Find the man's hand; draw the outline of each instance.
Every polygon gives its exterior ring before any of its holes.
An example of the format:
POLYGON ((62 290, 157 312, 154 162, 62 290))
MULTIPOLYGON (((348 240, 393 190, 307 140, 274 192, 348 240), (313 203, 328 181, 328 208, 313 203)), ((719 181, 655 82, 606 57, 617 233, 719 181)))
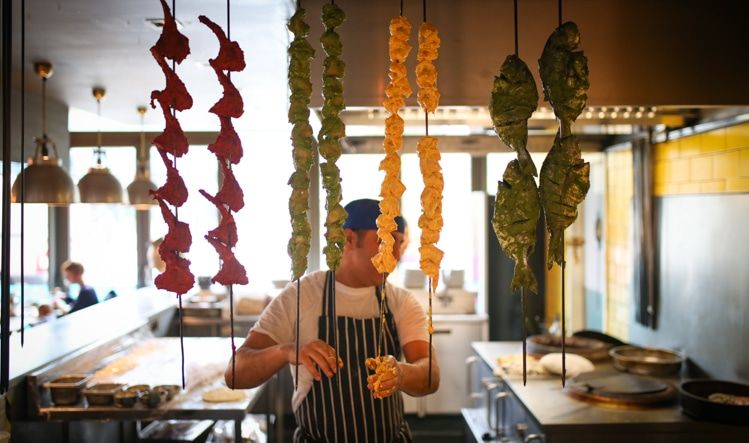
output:
POLYGON ((299 362, 296 361, 296 348, 294 343, 284 345, 284 349, 287 353, 287 361, 298 366, 301 362, 317 382, 321 380, 320 369, 329 378, 333 376, 339 368, 343 368, 343 363, 341 359, 337 357, 336 350, 321 340, 315 340, 300 347, 299 354, 299 362))
POLYGON ((367 387, 373 394, 374 398, 382 399, 388 397, 399 390, 402 382, 402 372, 400 363, 391 355, 375 358, 368 358, 365 363, 370 370, 374 370, 375 374, 368 376, 367 380, 368 384, 367 387))

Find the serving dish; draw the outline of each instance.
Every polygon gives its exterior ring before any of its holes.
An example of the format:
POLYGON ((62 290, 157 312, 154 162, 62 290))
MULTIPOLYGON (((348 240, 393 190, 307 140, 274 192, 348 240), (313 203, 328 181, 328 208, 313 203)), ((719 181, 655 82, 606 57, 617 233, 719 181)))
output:
POLYGON ((749 405, 730 404, 714 401, 709 398, 715 394, 724 394, 730 396, 749 397, 749 385, 729 381, 704 379, 706 380, 692 380, 684 382, 680 385, 680 402, 684 413, 694 418, 745 426, 749 426, 749 405))
POLYGON ((680 353, 666 349, 654 348, 647 348, 631 346, 619 346, 613 348, 609 351, 609 355, 613 358, 614 367, 619 371, 642 375, 659 376, 665 376, 674 374, 679 372, 684 358, 680 353))
POLYGON ((89 406, 106 406, 114 404, 114 397, 116 393, 122 390, 125 386, 124 384, 116 383, 99 383, 82 390, 82 392, 85 396, 89 406))
POLYGON ((74 405, 80 402, 82 389, 91 378, 91 375, 79 374, 73 374, 60 377, 42 385, 50 390, 52 402, 57 406, 65 406, 74 405))

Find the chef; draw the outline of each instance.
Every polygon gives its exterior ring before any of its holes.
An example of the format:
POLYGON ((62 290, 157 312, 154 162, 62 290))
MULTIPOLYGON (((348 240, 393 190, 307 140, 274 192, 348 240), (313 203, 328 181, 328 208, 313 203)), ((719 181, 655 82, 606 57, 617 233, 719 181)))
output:
MULTIPOLYGON (((300 352, 297 362, 295 340, 297 291, 296 282, 289 285, 271 302, 236 353, 235 388, 252 388, 261 384, 286 365, 290 365, 292 373, 298 370, 298 386, 293 395, 292 405, 298 426, 294 435, 294 442, 359 442, 379 441, 392 442, 411 441, 411 434, 404 418, 402 393, 414 396, 422 396, 435 392, 439 385, 439 370, 434 351, 431 364, 432 379, 429 387, 429 346, 426 317, 422 307, 411 293, 388 283, 383 294, 381 290, 382 275, 377 272, 370 259, 378 252, 378 242, 376 220, 380 213, 378 201, 369 199, 353 200, 345 208, 349 215, 344 225, 345 243, 341 264, 335 274, 328 271, 316 271, 301 278, 300 352), (377 356, 380 333, 380 300, 385 295, 385 312, 384 354, 387 374, 376 387, 365 364, 367 358, 377 356), (335 296, 327 289, 335 284, 335 296)), ((399 260, 406 224, 401 216, 396 218, 398 229, 393 234, 395 241, 393 255, 399 260)), ((232 385, 232 365, 230 361, 225 376, 228 387, 232 385)))

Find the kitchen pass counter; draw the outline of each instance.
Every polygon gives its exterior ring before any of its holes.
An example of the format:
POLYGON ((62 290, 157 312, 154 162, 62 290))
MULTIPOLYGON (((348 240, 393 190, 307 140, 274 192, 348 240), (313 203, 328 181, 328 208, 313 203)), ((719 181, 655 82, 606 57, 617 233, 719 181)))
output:
MULTIPOLYGON (((522 353, 521 342, 473 342, 473 349, 487 367, 506 388, 510 398, 510 404, 520 408, 519 412, 509 413, 510 419, 521 418, 529 421, 529 427, 544 436, 546 442, 571 441, 579 442, 604 440, 608 443, 620 441, 631 441, 636 437, 639 443, 647 441, 749 441, 749 427, 738 427, 694 420, 683 414, 677 400, 666 404, 652 407, 637 407, 617 406, 578 400, 563 392, 560 376, 529 376, 527 385, 523 386, 522 377, 501 377, 496 358, 522 353)), ((596 365, 596 371, 613 372, 611 364, 607 362, 596 365)), ((515 432, 517 423, 505 423, 509 433, 515 432)), ((671 384, 678 389, 679 379, 663 379, 671 384)), ((475 419, 486 416, 485 409, 483 414, 468 414, 475 419)))

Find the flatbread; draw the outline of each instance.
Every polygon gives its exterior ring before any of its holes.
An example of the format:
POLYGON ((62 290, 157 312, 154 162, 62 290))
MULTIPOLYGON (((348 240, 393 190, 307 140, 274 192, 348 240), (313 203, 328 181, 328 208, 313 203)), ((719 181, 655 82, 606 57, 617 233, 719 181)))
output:
POLYGON ((216 388, 205 391, 202 395, 202 400, 206 402, 218 403, 229 402, 235 402, 240 401, 246 398, 245 392, 241 390, 233 390, 226 387, 219 387, 221 388, 216 388))
MULTIPOLYGON (((566 362, 566 373, 567 377, 574 377, 580 374, 593 371, 595 367, 591 361, 584 357, 575 354, 567 353, 565 358, 566 362)), ((540 359, 540 363, 545 370, 553 374, 562 374, 562 353, 551 353, 544 356, 540 359)))

